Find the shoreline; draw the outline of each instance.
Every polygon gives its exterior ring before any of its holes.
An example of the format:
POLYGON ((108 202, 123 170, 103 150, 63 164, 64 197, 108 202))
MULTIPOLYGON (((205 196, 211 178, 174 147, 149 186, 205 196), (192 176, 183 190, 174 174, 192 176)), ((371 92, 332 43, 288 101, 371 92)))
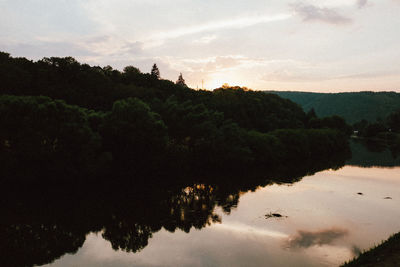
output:
POLYGON ((366 251, 362 252, 359 256, 354 258, 348 262, 341 265, 341 267, 350 267, 361 266, 365 267, 372 266, 400 266, 400 232, 395 234, 394 234, 386 240, 379 244, 373 247, 366 251))

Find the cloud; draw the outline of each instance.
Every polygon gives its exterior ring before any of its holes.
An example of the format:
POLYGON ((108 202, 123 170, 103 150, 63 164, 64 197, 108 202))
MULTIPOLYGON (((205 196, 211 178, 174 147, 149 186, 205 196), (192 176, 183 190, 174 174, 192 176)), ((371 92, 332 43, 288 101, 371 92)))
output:
POLYGON ((176 71, 167 73, 169 75, 173 74, 172 78, 176 79, 177 75, 181 72, 186 80, 188 85, 194 88, 202 85, 202 81, 203 79, 205 88, 212 89, 219 87, 225 82, 234 85, 238 84, 245 85, 242 81, 244 80, 245 73, 250 73, 249 69, 267 64, 264 59, 252 58, 241 55, 228 55, 224 56, 198 57, 195 58, 175 57, 160 57, 160 60, 168 65, 170 69, 176 71))
POLYGON ((365 7, 368 3, 368 0, 357 0, 356 4, 359 9, 361 9, 365 7))
POLYGON ((165 40, 178 38, 183 36, 206 32, 209 32, 226 29, 231 29, 248 27, 259 24, 272 22, 277 21, 286 20, 292 16, 289 14, 278 14, 276 15, 245 17, 231 19, 218 21, 214 21, 203 24, 194 25, 186 27, 179 28, 169 31, 165 31, 157 33, 151 36, 147 41, 153 46, 161 45, 165 40))
POLYGON ((295 4, 290 4, 294 12, 301 17, 302 17, 303 21, 308 22, 320 22, 337 25, 343 25, 351 23, 352 19, 342 15, 338 13, 335 9, 331 8, 314 6, 310 4, 297 3, 295 4))
POLYGON ((278 69, 270 72, 262 76, 262 80, 270 82, 303 82, 316 81, 323 80, 327 77, 323 77, 316 74, 310 74, 310 73, 299 70, 278 69))
POLYGON ((319 246, 331 244, 336 240, 342 238, 347 235, 348 235, 348 231, 343 229, 333 228, 332 229, 322 230, 314 232, 306 231, 299 230, 297 235, 288 238, 287 243, 287 247, 292 249, 303 248, 308 248, 314 246, 319 246))
POLYGON ((86 57, 99 56, 99 54, 92 50, 80 45, 75 43, 61 42, 53 42, 48 41, 44 42, 36 42, 28 43, 22 42, 14 44, 10 44, 4 45, 7 51, 11 52, 12 55, 17 56, 22 56, 34 59, 40 59, 44 57, 62 57, 69 56, 85 58, 86 57))
POLYGON ((374 72, 370 72, 353 74, 347 75, 338 76, 331 78, 334 79, 375 79, 375 78, 391 76, 399 75, 399 71, 378 71, 374 72))
POLYGON ((199 39, 194 40, 193 43, 198 44, 208 44, 215 40, 216 38, 217 40, 217 35, 206 35, 208 36, 204 36, 199 39))
POLYGON ((173 68, 185 71, 194 72, 204 72, 211 73, 232 69, 247 63, 250 59, 240 55, 228 55, 226 56, 219 56, 204 58, 180 58, 168 57, 168 60, 173 68))
POLYGON ((369 6, 368 0, 357 0, 357 3, 356 4, 359 9, 361 9, 367 6, 368 4, 369 6))
POLYGON ((212 61, 207 64, 205 68, 207 71, 211 72, 224 69, 232 68, 237 66, 240 65, 243 58, 239 57, 231 56, 218 56, 212 61))
POLYGON ((90 63, 97 64, 103 64, 108 65, 118 63, 113 67, 121 68, 126 67, 123 64, 131 65, 153 57, 146 52, 143 48, 143 43, 136 41, 129 41, 115 36, 109 35, 99 35, 75 40, 76 44, 88 51, 90 51, 95 55, 91 55, 90 58, 84 59, 90 63))
POLYGON ((280 60, 270 61, 265 70, 263 75, 259 78, 264 81, 271 82, 293 82, 295 83, 310 82, 326 80, 329 77, 324 73, 323 68, 321 65, 310 62, 298 60, 293 60, 287 59, 285 60, 280 60))

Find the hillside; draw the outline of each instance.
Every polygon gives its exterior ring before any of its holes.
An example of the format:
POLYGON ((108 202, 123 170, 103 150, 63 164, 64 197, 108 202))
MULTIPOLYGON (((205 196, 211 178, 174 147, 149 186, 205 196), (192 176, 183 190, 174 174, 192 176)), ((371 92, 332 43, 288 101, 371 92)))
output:
POLYGON ((71 57, 63 58, 50 57, 35 62, 24 58, 12 58, 9 54, 0 52, 0 153, 0 160, 5 167, 0 169, 0 182, 27 181, 42 181, 47 177, 57 177, 56 180, 77 181, 115 177, 122 179, 140 179, 144 175, 163 173, 186 174, 204 172, 234 172, 260 169, 264 170, 290 161, 298 163, 299 159, 312 162, 316 159, 334 157, 336 152, 343 156, 348 150, 347 138, 350 132, 344 120, 338 117, 320 119, 306 115, 299 105, 275 95, 238 87, 225 87, 210 91, 189 89, 184 83, 182 78, 180 83, 162 79, 156 63, 150 73, 142 73, 137 67, 127 66, 122 72, 109 66, 101 67, 82 64, 71 57))
POLYGON ((352 124, 364 119, 371 122, 375 121, 380 118, 382 119, 387 117, 392 112, 400 109, 400 94, 393 92, 359 92, 337 93, 316 93, 304 92, 282 91, 269 91, 269 93, 275 93, 281 97, 286 98, 302 106, 306 112, 313 108, 318 116, 321 117, 336 115, 340 116, 346 119, 347 122, 352 124))

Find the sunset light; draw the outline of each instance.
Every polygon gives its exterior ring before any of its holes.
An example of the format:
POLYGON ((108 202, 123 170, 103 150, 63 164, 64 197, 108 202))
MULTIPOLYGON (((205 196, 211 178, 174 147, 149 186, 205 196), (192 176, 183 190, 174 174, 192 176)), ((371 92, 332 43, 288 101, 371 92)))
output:
POLYGON ((0 209, 2 213, 0 228, 0 267, 68 267, 72 266, 159 267, 187 267, 400 266, 400 0, 83 0, 0 0, 0 209))
POLYGON ((121 70, 128 65, 136 66, 143 72, 149 72, 153 63, 158 63, 163 78, 175 81, 179 73, 183 73, 187 84, 193 88, 200 87, 203 79, 205 88, 212 89, 224 83, 242 85, 258 90, 285 90, 334 92, 368 90, 379 91, 389 90, 398 91, 400 82, 399 52, 400 38, 396 25, 400 25, 400 2, 393 0, 372 1, 368 0, 324 1, 307 0, 297 1, 284 0, 262 1, 159 1, 136 0, 62 1, 26 1, 21 8, 19 1, 0 1, 1 21, 0 49, 8 52, 13 56, 35 59, 52 56, 70 56, 93 65, 109 66, 121 70))

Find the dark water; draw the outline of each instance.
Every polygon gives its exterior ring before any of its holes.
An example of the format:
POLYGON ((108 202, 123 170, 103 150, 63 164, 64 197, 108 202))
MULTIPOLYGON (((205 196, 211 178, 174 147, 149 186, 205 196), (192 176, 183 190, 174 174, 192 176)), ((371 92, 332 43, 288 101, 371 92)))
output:
POLYGON ((4 190, 1 205, 3 214, 0 226, 0 251, 4 266, 231 266, 336 266, 400 230, 400 167, 386 150, 376 151, 353 144, 353 157, 344 165, 344 158, 326 163, 288 164, 279 170, 257 176, 231 175, 226 177, 166 180, 160 178, 156 182, 146 178, 139 183, 126 183, 118 185, 86 186, 52 188, 11 188, 4 190))

